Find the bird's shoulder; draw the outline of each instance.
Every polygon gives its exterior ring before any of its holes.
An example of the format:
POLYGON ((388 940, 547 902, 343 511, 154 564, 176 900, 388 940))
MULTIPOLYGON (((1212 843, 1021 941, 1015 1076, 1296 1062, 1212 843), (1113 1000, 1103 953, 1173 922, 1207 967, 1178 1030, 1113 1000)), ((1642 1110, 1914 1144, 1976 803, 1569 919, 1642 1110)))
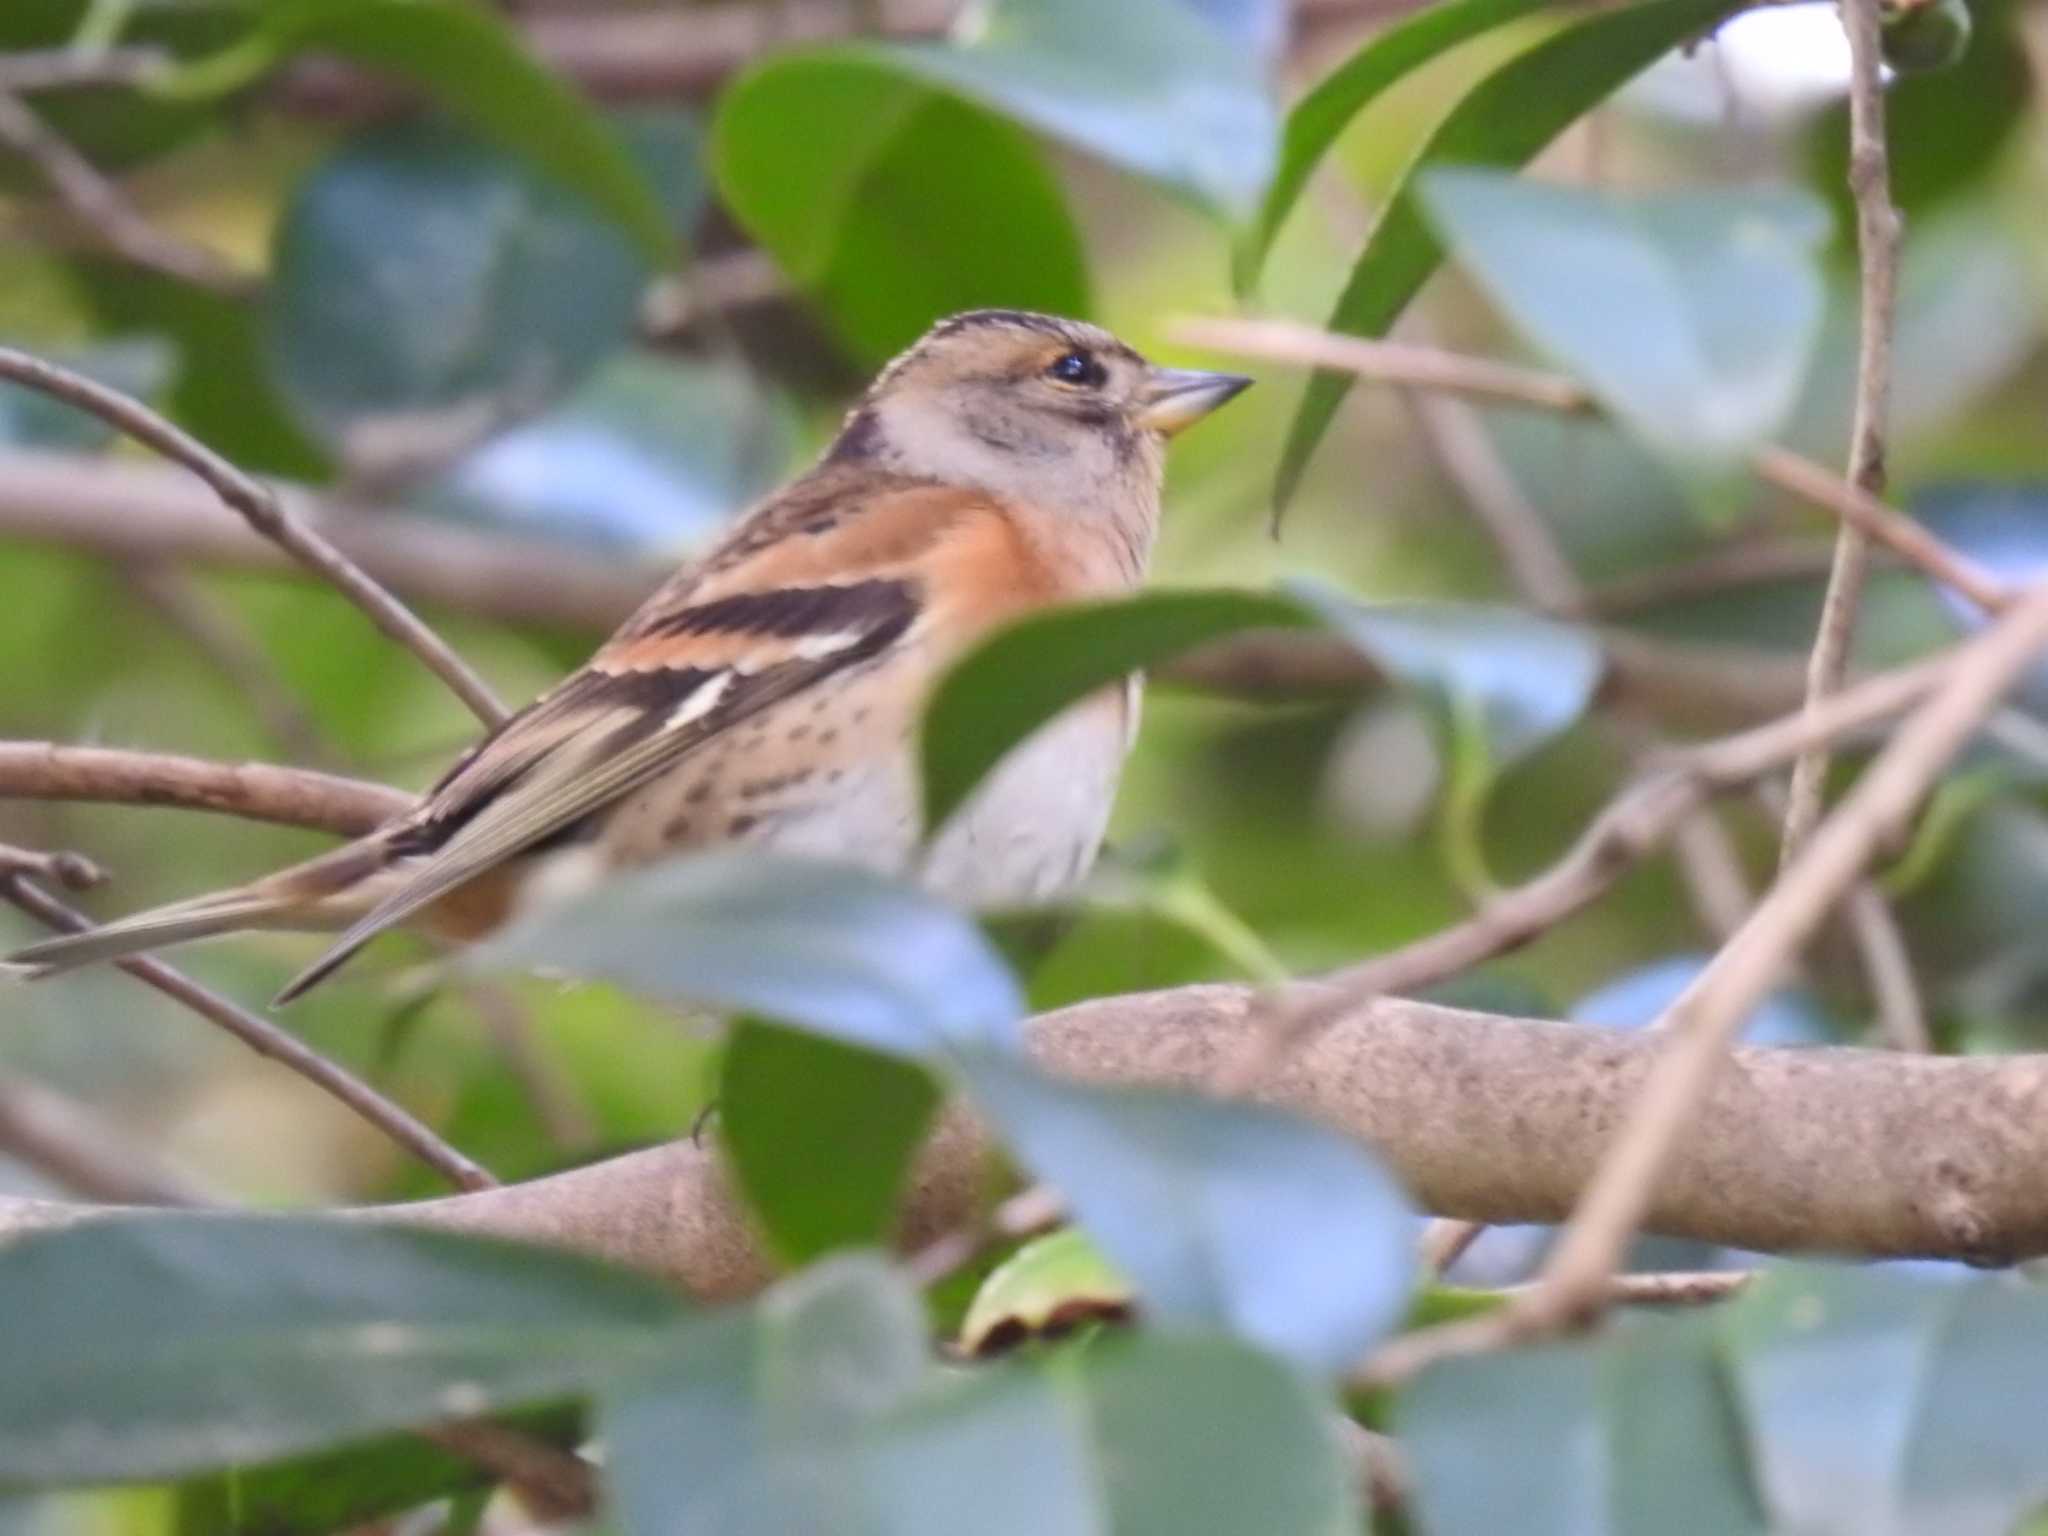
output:
POLYGON ((1023 509, 986 491, 829 461, 751 509, 715 547, 666 581, 585 664, 481 742, 433 787, 412 820, 435 844, 515 785, 578 762, 605 761, 663 734, 699 742, 771 702, 859 667, 884 664, 918 638, 924 657, 945 657, 1003 618, 1060 597, 1058 572, 1039 552, 1023 509))

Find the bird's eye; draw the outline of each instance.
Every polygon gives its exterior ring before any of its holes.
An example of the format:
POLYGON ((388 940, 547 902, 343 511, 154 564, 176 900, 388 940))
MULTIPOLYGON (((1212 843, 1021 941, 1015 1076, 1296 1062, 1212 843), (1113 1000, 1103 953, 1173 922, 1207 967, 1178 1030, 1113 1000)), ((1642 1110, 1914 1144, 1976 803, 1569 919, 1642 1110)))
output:
POLYGON ((1047 371, 1049 376, 1065 384, 1087 387, 1098 387, 1106 381, 1106 373, 1099 361, 1086 351, 1076 350, 1063 354, 1052 363, 1047 371))

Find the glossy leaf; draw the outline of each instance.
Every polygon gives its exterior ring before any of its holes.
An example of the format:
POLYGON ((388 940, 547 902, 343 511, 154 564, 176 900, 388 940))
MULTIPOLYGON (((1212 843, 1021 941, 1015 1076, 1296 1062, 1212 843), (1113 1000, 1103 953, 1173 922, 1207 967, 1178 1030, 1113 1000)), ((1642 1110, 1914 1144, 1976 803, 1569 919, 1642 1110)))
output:
MULTIPOLYGON (((0 381, 0 444, 60 451, 95 451, 115 441, 115 430, 96 417, 43 393, 12 382, 0 381)), ((131 397, 148 401, 164 387, 176 363, 170 347, 157 337, 112 339, 88 347, 63 350, 38 349, 40 356, 131 397)))
POLYGON ((348 144, 299 186, 279 232, 267 313, 269 361, 279 388, 311 429, 355 463, 399 464, 450 439, 458 442, 558 395, 630 338, 647 272, 644 262, 610 225, 593 217, 579 200, 499 152, 441 124, 411 122, 373 131, 348 144))
POLYGON ((1120 0, 1112 7, 1090 0, 998 0, 954 43, 898 43, 875 50, 915 76, 1131 171, 1181 190, 1221 213, 1238 218, 1250 213, 1273 171, 1278 139, 1277 112, 1256 51, 1241 46, 1184 0, 1120 0))
POLYGON ((1951 1536, 2002 1536, 2048 1497, 2048 1466, 2040 1455, 2040 1425, 2048 1420, 2048 1362, 2038 1357, 2048 1332, 2048 1296, 2011 1278, 1941 1279, 1884 1268, 1785 1266, 1766 1275, 1726 1318, 1726 1336, 1738 1398, 1748 1423, 1758 1479, 1778 1528, 1828 1536, 1895 1536, 1926 1531, 1951 1536))
POLYGON ((1663 458, 1686 469, 1724 472, 1777 431, 1797 401, 1825 311, 1817 255, 1827 232, 1827 212, 1815 200, 1796 192, 1735 190, 1623 196, 1468 170, 1439 170, 1423 178, 1420 196, 1432 220, 1465 267, 1524 335, 1555 362, 1584 380, 1611 413, 1663 458))
POLYGON ((1017 1040, 1022 998, 998 955, 970 920, 919 890, 849 866, 736 850, 696 854, 619 877, 519 919, 481 948, 472 964, 488 968, 554 969, 670 1000, 765 1016, 860 1046, 918 1059, 929 1058, 949 1043, 1012 1045, 1017 1040))
POLYGON ((844 341, 871 362, 887 358, 948 312, 991 305, 1080 314, 1091 307, 1080 234, 1039 151, 1014 124, 909 79, 895 61, 870 49, 841 49, 774 59, 734 82, 723 94, 714 128, 713 163, 726 205, 799 286, 814 297, 844 341))
POLYGON ((630 240, 644 262, 659 270, 677 257, 676 233, 660 199, 618 138, 589 104, 530 54, 507 24, 484 9, 447 0, 270 0, 253 34, 223 54, 193 63, 171 87, 172 94, 211 95, 239 88, 295 53, 318 49, 412 80, 472 128, 608 218, 630 240))
MULTIPOLYGON (((351 1530, 439 1499, 491 1488, 496 1480, 486 1467, 417 1435, 405 1434, 258 1467, 239 1468, 182 1484, 177 1491, 176 1536, 317 1536, 329 1532, 351 1530)), ((500 1422, 509 1430, 566 1450, 584 1439, 584 1413, 569 1406, 505 1416, 500 1422)))
POLYGON ((1357 1528, 1357 1514, 1334 1443, 1328 1407, 1278 1363, 1227 1341, 1198 1338, 1134 1338, 1045 1365, 1009 1364, 950 1374, 928 1368, 917 1297, 874 1259, 840 1258, 794 1277, 746 1312, 701 1323, 635 1387, 612 1395, 604 1433, 618 1516, 626 1536, 777 1536, 796 1531, 838 1536, 1130 1536, 1201 1530, 1257 1530, 1270 1536, 1340 1536, 1357 1528))
POLYGON ((1222 1328, 1315 1370, 1338 1371, 1356 1362, 1370 1343, 1403 1316, 1414 1278, 1414 1218, 1402 1193, 1367 1150, 1339 1135, 1268 1108, 1149 1088, 1110 1087, 1049 1077, 1020 1059, 977 1050, 959 1057, 970 1090, 1019 1161, 1065 1197, 1080 1224, 1136 1286, 1147 1313, 1181 1326, 1222 1328))
MULTIPOLYGON (((1709 957, 1702 955, 1671 956, 1632 970, 1600 986, 1575 1002, 1567 1013, 1572 1022, 1625 1030, 1647 1027, 1665 1012, 1706 967, 1709 957)), ((1770 993, 1752 1014, 1742 1034, 1744 1043, 1763 1046, 1806 1046, 1827 1044, 1835 1037, 1816 999, 1803 988, 1783 987, 1770 993)))
POLYGON ((910 1161, 923 1141, 938 1104, 938 1089, 922 1069, 894 1057, 815 1035, 748 1020, 735 1027, 726 1048, 718 1104, 718 1128, 746 1204, 784 1262, 797 1266, 835 1248, 881 1245, 891 1236, 910 1161))
POLYGON ((1451 1360, 1432 1368, 1400 1394, 1394 1424, 1414 1481, 1413 1504, 1421 1525, 1435 1536, 1490 1536, 1509 1528, 1521 1536, 1621 1536, 1680 1529, 1734 1536, 1771 1531, 1750 1483, 1744 1442, 1706 1318, 1692 1318, 1619 1329, 1597 1345, 1567 1345, 1451 1360))
POLYGON ((1596 638, 1583 628, 1509 609, 1453 602, 1361 602, 1319 581, 1302 578, 1288 586, 1391 677, 1412 688, 1430 691, 1474 712, 1495 762, 1511 765, 1572 725, 1590 705, 1605 667, 1596 638))
POLYGON ((20 1241, 0 1253, 0 1313, 37 1324, 10 1330, 6 1371, 0 1373, 0 1484, 29 1486, 162 1477, 277 1457, 454 1415, 473 1414, 584 1393, 684 1316, 668 1288, 566 1254, 412 1227, 343 1219, 177 1213, 111 1217, 20 1241))
MULTIPOLYGON (((118 171, 179 149, 223 122, 224 114, 216 103, 172 101, 131 89, 100 87, 43 91, 28 98, 46 125, 100 169, 118 171)), ((195 58, 228 45, 247 30, 247 9, 239 4, 189 0, 174 6, 146 5, 129 17, 123 36, 129 44, 162 49, 174 59, 195 58)), ((0 8, 0 53, 58 50, 72 44, 88 0, 7 0, 0 8)), ((0 186, 43 188, 42 174, 14 158, 12 148, 0 147, 0 186)))
POLYGON ((1088 1318, 1125 1313, 1135 1299, 1131 1284, 1110 1264, 1084 1232, 1071 1226, 1025 1243, 986 1276, 976 1292, 958 1331, 961 1346, 974 1355, 996 1351, 1027 1338, 1055 1332, 1088 1318))
POLYGON ((1255 221, 1236 255, 1236 283, 1241 294, 1252 289, 1273 243, 1317 167, 1347 127, 1387 89, 1439 55, 1483 33, 1544 9, 1552 0, 1442 0, 1378 32, 1315 85, 1287 114, 1278 166, 1255 221))
POLYGON ((1003 756, 1036 728, 1088 694, 1209 641, 1254 628, 1300 627, 1313 621, 1299 604, 1278 595, 1222 590, 1155 590, 1124 599, 1071 605, 1032 615, 1002 629, 953 667, 935 691, 927 707, 920 743, 926 827, 941 826, 1003 756))
MULTIPOLYGON (((1367 337, 1382 336, 1437 266, 1443 250, 1422 217, 1416 190, 1420 172, 1431 166, 1468 164, 1516 168, 1663 54, 1740 8, 1740 0, 1643 0, 1635 5, 1586 17, 1501 66, 1470 91, 1435 130, 1383 208, 1327 324, 1330 330, 1367 337)), ((1274 499, 1282 510, 1292 498, 1310 459, 1352 383, 1347 375, 1322 371, 1312 378, 1283 450, 1274 499)))
POLYGON ((781 480, 796 453, 796 421, 786 403, 764 391, 756 375, 728 363, 667 359, 628 352, 614 354, 554 409, 492 438, 418 493, 418 504, 436 513, 614 550, 676 556, 697 552, 751 502, 781 480))

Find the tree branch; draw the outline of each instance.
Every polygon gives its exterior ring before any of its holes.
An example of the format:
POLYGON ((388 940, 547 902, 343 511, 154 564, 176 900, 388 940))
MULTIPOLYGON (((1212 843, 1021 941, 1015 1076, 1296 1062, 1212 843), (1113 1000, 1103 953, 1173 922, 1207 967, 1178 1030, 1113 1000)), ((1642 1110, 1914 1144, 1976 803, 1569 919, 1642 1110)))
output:
MULTIPOLYGON (((2023 671, 2048 647, 2048 584, 2031 591, 1992 627, 1963 646, 1939 688, 1915 711, 1750 917, 1658 1022, 1668 1036, 1623 1131, 1576 1211, 1524 1312, 1532 1325, 1567 1320, 1599 1304, 1599 1294, 1725 1062, 1730 1043, 1765 994, 1877 853, 1903 835, 1931 785, 2023 671)), ((1805 718, 1815 718, 1843 694, 1816 700, 1805 718)))
POLYGON ((84 410, 161 456, 193 472, 256 531, 325 579, 361 610, 379 630, 415 655, 488 726, 501 723, 508 715, 485 683, 429 628, 355 564, 295 518, 270 489, 161 416, 138 403, 87 378, 16 349, 0 347, 0 379, 8 379, 84 410))
MULTIPOLYGON (((510 533, 486 534, 385 509, 323 498, 284 486, 277 492, 288 513, 378 581, 415 599, 480 617, 597 632, 609 631, 658 585, 666 570, 653 564, 600 559, 554 543, 510 533)), ((0 537, 61 547, 108 559, 169 561, 274 573, 303 574, 304 568, 251 528, 220 518, 215 500, 185 474, 151 464, 27 451, 0 451, 0 537)))
MULTIPOLYGON (((411 597, 482 617, 603 632, 617 625, 667 574, 651 565, 607 561, 508 533, 484 535, 391 511, 330 501, 289 489, 281 497, 294 516, 377 579, 411 597)), ((47 543, 117 560, 169 560, 287 573, 299 570, 263 539, 218 517, 212 500, 186 477, 146 465, 41 453, 0 451, 0 537, 47 543)), ((1804 670, 1796 657, 1737 647, 1681 646, 1615 630, 1600 636, 1608 659, 1607 701, 1674 719, 1751 720, 1796 708, 1803 694, 1804 670)), ((1249 635, 1193 653, 1160 675, 1205 691, 1258 698, 1356 692, 1383 682, 1366 658, 1334 636, 1290 633, 1249 635)))
POLYGON ((1934 659, 1879 675, 1824 701, 1821 708, 1683 751, 1612 800, 1560 859, 1524 884, 1502 893, 1468 919, 1401 948, 1330 974, 1328 992, 1279 999, 1260 1030, 1212 1085, 1219 1094, 1242 1094, 1264 1081, 1287 1056, 1298 1051, 1345 1012, 1372 997, 1430 986, 1527 942, 1587 906, 1654 850, 1711 795, 1747 786, 1815 740, 1833 738, 1882 720, 1944 685, 1970 652, 1960 646, 1934 659))
POLYGON ((413 807, 416 798, 395 788, 318 772, 252 762, 232 763, 173 755, 62 745, 48 741, 0 742, 0 797, 177 807, 326 832, 343 837, 361 836, 413 807))
MULTIPOLYGON (((1759 1250, 1938 1256, 2001 1264, 2048 1251, 2048 1056, 1941 1058, 1832 1047, 1828 1049, 1737 1049, 1705 1098, 1694 1129, 1654 1193, 1645 1224, 1654 1231, 1759 1250)), ((1269 1083, 1265 1097, 1374 1146, 1426 1210, 1484 1221, 1557 1221, 1569 1211, 1625 1119, 1661 1049, 1642 1034, 1488 1015, 1386 998, 1346 1014, 1269 1083)), ((744 1296, 765 1283, 769 1269, 709 1147, 682 1141, 504 1189, 361 1213, 568 1247, 662 1275, 709 1300, 744 1296)), ((1032 1021, 1032 1052, 1048 1068, 1091 1080, 1200 1087, 1256 1026, 1250 988, 1201 986, 1089 1002, 1032 1021)), ((918 1164, 899 1235, 912 1248, 968 1221, 984 1193, 981 1134, 958 1111, 949 1114, 918 1164)), ((104 1208, 0 1198, 0 1238, 68 1224, 104 1208)))
MULTIPOLYGON (((1574 414, 1598 413, 1599 405, 1592 395, 1570 378, 1433 349, 1332 334, 1285 322, 1203 319, 1183 321, 1172 329, 1178 340, 1230 354, 1335 370, 1386 383, 1464 393, 1499 403, 1574 414)), ((1976 562, 1959 553, 1869 491, 1788 450, 1770 445, 1753 454, 1750 467, 1760 480, 1839 518, 1987 612, 1997 611, 2013 599, 2010 590, 1976 562)))
POLYGON ((253 290, 256 281, 212 250, 156 228, 134 205, 119 187, 100 173, 75 147, 55 132, 16 94, 0 88, 0 143, 33 164, 61 203, 113 253, 137 265, 166 274, 175 279, 230 296, 245 296, 253 290))
MULTIPOLYGON (((1859 350, 1847 471, 1848 484, 1875 497, 1885 483, 1885 445, 1892 381, 1891 361, 1900 219, 1890 197, 1881 40, 1881 0, 1839 0, 1851 54, 1849 184, 1857 212, 1859 263, 1859 350)), ((1834 559, 1809 663, 1808 698, 1813 704, 1842 686, 1868 571, 1868 534, 1854 523, 1844 522, 1838 530, 1834 559)), ((1782 834, 1781 864, 1792 862, 1820 818, 1829 754, 1824 744, 1801 756, 1794 764, 1782 834)))

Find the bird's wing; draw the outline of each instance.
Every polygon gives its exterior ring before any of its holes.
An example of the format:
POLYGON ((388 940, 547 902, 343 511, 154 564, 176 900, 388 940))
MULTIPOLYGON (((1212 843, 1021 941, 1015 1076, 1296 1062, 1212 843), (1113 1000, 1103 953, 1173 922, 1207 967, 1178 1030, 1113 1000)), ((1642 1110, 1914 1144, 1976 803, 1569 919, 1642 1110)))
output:
POLYGON ((327 975, 373 938, 521 851, 563 835, 759 711, 858 668, 886 666, 915 639, 977 628, 1044 596, 1046 582, 1006 505, 981 493, 869 474, 850 485, 828 471, 813 475, 755 511, 710 556, 668 582, 576 673, 510 720, 451 770, 392 841, 394 855, 419 860, 400 883, 279 996, 285 1002, 327 975))

